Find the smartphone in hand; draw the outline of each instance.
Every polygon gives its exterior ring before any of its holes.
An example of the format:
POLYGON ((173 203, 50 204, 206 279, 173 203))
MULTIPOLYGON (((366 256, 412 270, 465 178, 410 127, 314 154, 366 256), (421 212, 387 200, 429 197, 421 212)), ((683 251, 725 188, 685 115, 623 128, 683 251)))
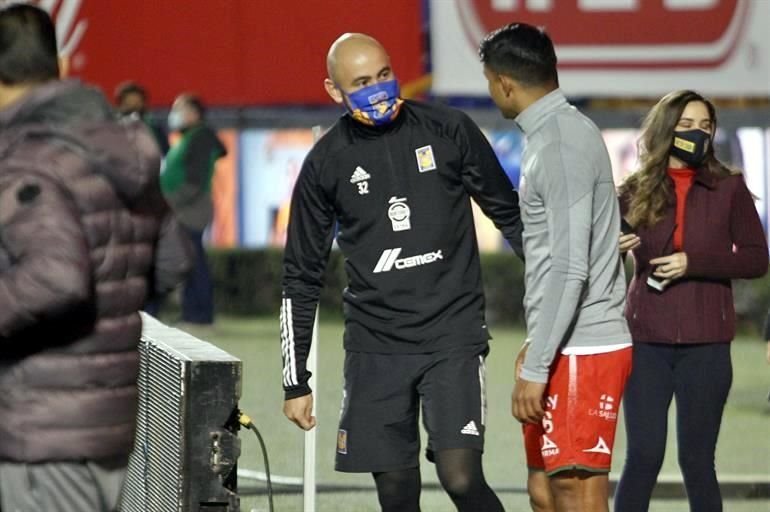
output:
POLYGON ((665 288, 665 283, 652 275, 647 278, 646 284, 650 287, 660 292, 663 292, 665 288))

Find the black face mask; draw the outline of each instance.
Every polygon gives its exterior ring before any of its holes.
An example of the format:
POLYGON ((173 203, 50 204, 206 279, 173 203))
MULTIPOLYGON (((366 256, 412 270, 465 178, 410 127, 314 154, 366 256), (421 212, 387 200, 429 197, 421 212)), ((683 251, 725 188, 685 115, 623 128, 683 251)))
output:
POLYGON ((689 166, 694 167, 699 167, 705 159, 708 147, 711 141, 711 135, 699 129, 693 129, 684 131, 675 131, 671 151, 671 155, 681 160, 689 166))

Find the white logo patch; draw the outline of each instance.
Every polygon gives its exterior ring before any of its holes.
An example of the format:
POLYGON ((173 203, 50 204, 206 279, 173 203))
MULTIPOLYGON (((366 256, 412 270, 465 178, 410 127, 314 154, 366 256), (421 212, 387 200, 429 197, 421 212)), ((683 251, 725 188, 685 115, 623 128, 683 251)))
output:
POLYGON ((591 416, 598 416, 606 420, 611 421, 617 420, 618 412, 614 412, 615 408, 615 400, 612 396, 605 394, 600 395, 599 409, 589 409, 588 414, 591 416))
POLYGON ((543 435, 543 444, 541 450, 542 456, 545 457, 554 456, 559 454, 559 449, 557 445, 545 435, 543 435))
POLYGON ((590 449, 584 450, 582 452, 591 453, 600 453, 604 454, 611 455, 611 451, 603 438, 599 436, 596 446, 590 449))
POLYGON ((400 270, 429 264, 443 259, 443 255, 441 250, 420 255, 399 259, 398 258, 403 248, 396 248, 394 249, 387 249, 383 251, 374 269, 373 273, 390 272, 395 265, 396 270, 400 270))
POLYGON ((359 195, 365 195, 369 193, 369 185, 368 181, 372 176, 361 167, 357 166, 354 172, 351 176, 350 181, 351 184, 356 184, 357 186, 359 195))
POLYGON ((420 173, 431 171, 437 169, 437 167, 432 148, 430 145, 416 149, 415 152, 416 156, 418 165, 418 169, 420 173))
POLYGON ((477 436, 480 436, 480 434, 475 423, 476 422, 472 420, 464 426, 461 430, 461 434, 477 436))
POLYGON ((614 404, 614 398, 609 395, 601 395, 600 400, 600 410, 610 411, 614 409, 613 402, 614 404))
POLYGON ((353 174, 352 174, 349 182, 354 184, 363 181, 371 179, 371 175, 367 172, 361 167, 357 166, 353 174))
POLYGON ((406 203, 407 198, 398 198, 394 196, 389 201, 388 215, 392 223, 392 228, 394 232, 409 230, 411 229, 410 217, 411 213, 410 209, 406 203))

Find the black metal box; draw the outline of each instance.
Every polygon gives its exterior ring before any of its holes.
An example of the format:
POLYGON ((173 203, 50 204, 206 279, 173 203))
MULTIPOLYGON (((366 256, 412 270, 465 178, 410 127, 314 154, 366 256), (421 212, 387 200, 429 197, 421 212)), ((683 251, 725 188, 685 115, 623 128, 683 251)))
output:
POLYGON ((123 494, 121 511, 129 512, 239 512, 236 477, 240 443, 237 434, 237 407, 241 392, 242 365, 240 360, 209 343, 200 340, 182 331, 167 326, 150 316, 143 314, 143 334, 140 344, 139 407, 136 439, 123 494))

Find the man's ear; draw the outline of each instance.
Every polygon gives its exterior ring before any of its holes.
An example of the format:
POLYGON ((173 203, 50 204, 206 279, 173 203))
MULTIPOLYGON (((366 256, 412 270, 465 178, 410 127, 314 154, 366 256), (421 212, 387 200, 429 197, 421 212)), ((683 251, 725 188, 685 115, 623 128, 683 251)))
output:
POLYGON ((501 88, 506 98, 510 98, 516 91, 518 85, 515 80, 508 76, 502 74, 498 74, 497 78, 501 83, 501 88))
POLYGON ((58 60, 59 68, 59 78, 62 79, 68 78, 71 67, 71 60, 69 56, 62 56, 60 55, 58 60))
POLYGON ((342 92, 340 90, 330 78, 326 78, 324 81, 324 86, 327 93, 332 99, 335 103, 339 104, 343 104, 344 100, 342 92))

